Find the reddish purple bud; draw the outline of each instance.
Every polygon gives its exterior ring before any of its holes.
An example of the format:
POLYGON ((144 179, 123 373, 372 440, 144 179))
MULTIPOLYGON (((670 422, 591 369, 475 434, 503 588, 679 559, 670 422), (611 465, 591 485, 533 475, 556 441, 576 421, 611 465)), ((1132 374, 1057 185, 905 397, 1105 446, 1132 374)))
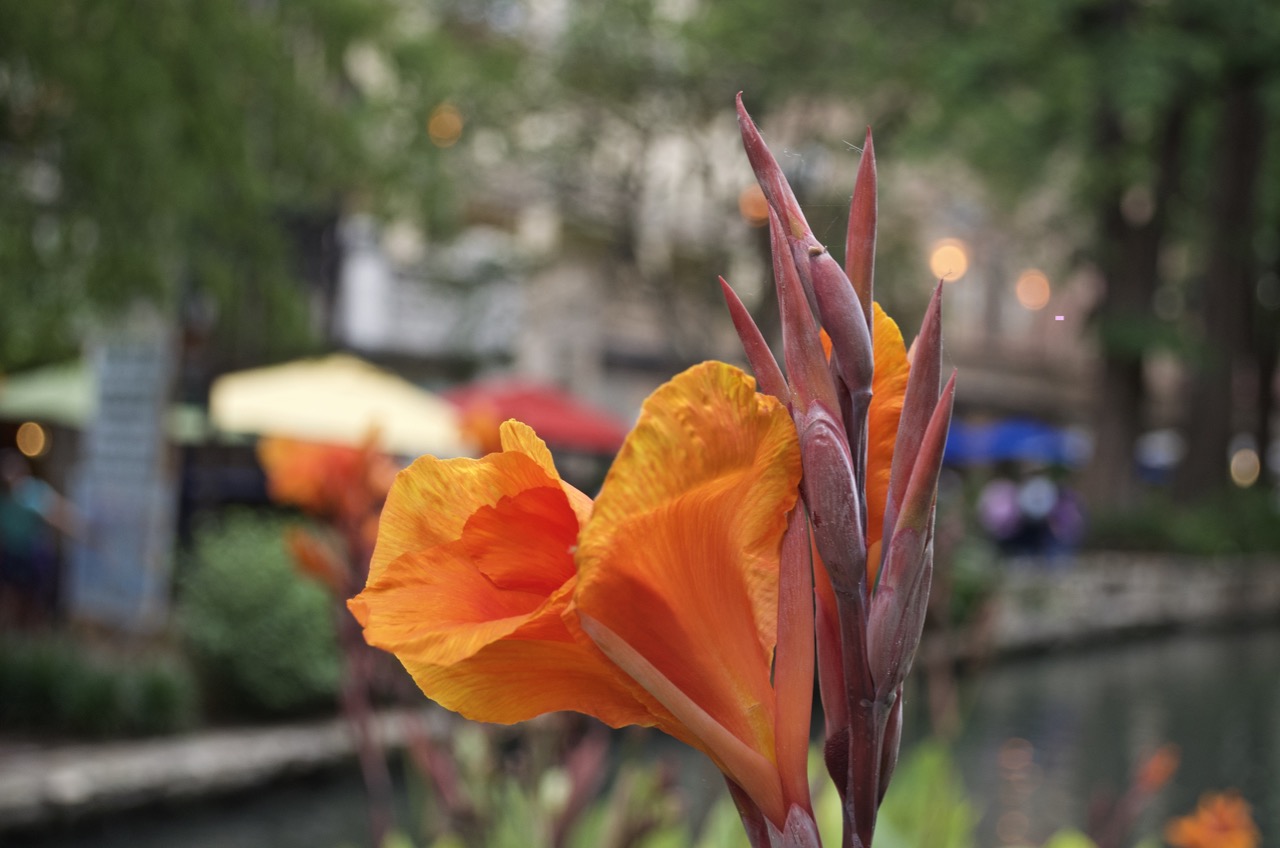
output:
POLYGON ((868 656, 877 696, 883 697, 894 691, 906 677, 918 646, 926 613, 932 573, 932 520, 942 456, 953 405, 955 378, 953 373, 936 405, 923 439, 920 454, 916 459, 901 511, 894 527, 877 586, 872 596, 868 621, 868 656))
POLYGON ((858 597, 865 591, 866 547, 864 529, 861 524, 860 492, 856 490, 852 460, 843 431, 836 416, 818 403, 801 413, 798 408, 793 412, 799 437, 804 474, 802 485, 815 543, 837 596, 858 597))
POLYGON ((941 365, 941 308, 942 284, 939 283, 926 311, 916 342, 894 449, 884 521, 886 537, 895 525, 927 425, 937 405, 941 365))
POLYGON ((821 842, 817 826, 812 815, 809 811, 793 805, 789 811, 780 842, 781 848, 820 848, 821 842))
POLYGON ((936 404, 918 451, 893 531, 906 527, 922 530, 932 518, 940 470, 950 425, 954 396, 956 376, 954 371, 936 404))
POLYGON ((803 505, 798 503, 791 513, 781 544, 778 596, 777 638, 774 659, 774 688, 776 700, 776 721, 775 752, 785 803, 801 805, 806 811, 812 809, 807 776, 815 660, 813 565, 808 523, 803 505))
POLYGON ((838 417, 838 400, 822 346, 816 321, 802 292, 795 266, 790 260, 778 215, 770 208, 770 232, 774 266, 782 325, 784 357, 792 391, 793 414, 798 414, 814 403, 822 404, 838 417))
POLYGON ((926 532, 908 528, 894 534, 882 568, 883 572, 871 600, 867 629, 867 654, 877 699, 893 691, 905 678, 922 629, 927 605, 912 603, 927 573, 931 579, 931 563, 926 562, 927 539, 926 532))
POLYGON ((856 292, 834 258, 826 251, 803 250, 792 243, 792 253, 798 264, 803 261, 808 265, 808 276, 817 304, 822 326, 832 340, 833 359, 850 394, 856 396, 870 393, 873 377, 873 354, 869 327, 864 318, 856 292))
POLYGON ((812 239, 812 233, 781 168, 765 143, 758 129, 744 107, 741 92, 736 97, 739 126, 747 156, 768 203, 782 217, 786 232, 791 238, 812 239))
POLYGON ((872 325, 873 279, 877 218, 877 171, 871 130, 868 128, 857 174, 856 182, 851 204, 846 243, 845 271, 858 296, 868 327, 872 325))
POLYGON ((903 714, 903 688, 901 684, 895 692, 894 701, 887 718, 881 752, 879 801, 883 801, 898 760, 901 737, 903 714))
POLYGON ((789 392, 785 380, 773 354, 758 327, 741 301, 722 276, 720 282, 725 300, 745 353, 758 382, 760 391, 777 398, 785 403, 789 402, 789 392))

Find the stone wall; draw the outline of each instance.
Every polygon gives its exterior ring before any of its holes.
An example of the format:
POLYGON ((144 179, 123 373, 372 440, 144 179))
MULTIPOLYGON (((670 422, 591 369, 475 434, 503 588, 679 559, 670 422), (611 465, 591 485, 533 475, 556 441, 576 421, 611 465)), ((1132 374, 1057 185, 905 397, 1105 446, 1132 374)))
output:
POLYGON ((987 616, 972 638, 980 638, 996 653, 1033 651, 1106 639, 1127 633, 1199 626, 1225 626, 1280 619, 1280 558, 1203 558, 1105 553, 1069 559, 1040 560, 1010 559, 987 616))

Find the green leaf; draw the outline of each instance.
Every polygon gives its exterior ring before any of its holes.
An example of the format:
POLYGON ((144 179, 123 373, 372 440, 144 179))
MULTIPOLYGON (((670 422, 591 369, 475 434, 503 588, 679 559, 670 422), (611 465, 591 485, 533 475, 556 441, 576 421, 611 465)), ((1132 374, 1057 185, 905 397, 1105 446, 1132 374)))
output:
POLYGON ((1078 830, 1070 829, 1065 829, 1057 832, 1045 843, 1044 848, 1097 848, 1096 844, 1087 836, 1078 830))

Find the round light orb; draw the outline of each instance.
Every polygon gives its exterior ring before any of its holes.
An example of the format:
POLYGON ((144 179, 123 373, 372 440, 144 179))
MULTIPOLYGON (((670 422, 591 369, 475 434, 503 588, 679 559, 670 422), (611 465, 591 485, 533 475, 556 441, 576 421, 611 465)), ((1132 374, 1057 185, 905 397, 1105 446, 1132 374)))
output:
POLYGON ((1049 303, 1051 296, 1051 288, 1048 278, 1042 271, 1033 268, 1025 270, 1018 277, 1015 284, 1015 295, 1020 305, 1029 310, 1036 311, 1042 309, 1049 303))
POLYGON ((955 282, 964 276, 969 266, 969 255, 967 246, 963 241, 953 238, 945 238, 935 244, 930 255, 929 263, 932 274, 937 278, 949 282, 955 282))

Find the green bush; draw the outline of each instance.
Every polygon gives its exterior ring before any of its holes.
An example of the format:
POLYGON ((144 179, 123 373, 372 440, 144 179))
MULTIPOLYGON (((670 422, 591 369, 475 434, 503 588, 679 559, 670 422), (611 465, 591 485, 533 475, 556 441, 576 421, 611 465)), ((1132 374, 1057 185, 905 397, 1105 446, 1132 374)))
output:
POLYGON ((1192 505, 1177 504, 1163 497, 1152 496, 1134 508, 1092 516, 1086 546, 1095 549, 1183 553, 1202 556, 1280 552, 1280 518, 1274 497, 1264 486, 1251 489, 1231 491, 1192 505))
POLYGON ((340 683, 341 665, 336 640, 332 600, 321 587, 297 574, 284 542, 285 520, 239 511, 197 529, 192 558, 180 585, 178 620, 193 659, 217 707, 255 715, 276 716, 306 712, 333 703, 340 683))
POLYGON ((15 730, 99 737, 111 735, 150 735, 172 732, 192 725, 197 701, 195 679, 184 666, 166 657, 125 655, 89 650, 65 637, 38 637, 8 638, 0 642, 0 726, 15 730))

